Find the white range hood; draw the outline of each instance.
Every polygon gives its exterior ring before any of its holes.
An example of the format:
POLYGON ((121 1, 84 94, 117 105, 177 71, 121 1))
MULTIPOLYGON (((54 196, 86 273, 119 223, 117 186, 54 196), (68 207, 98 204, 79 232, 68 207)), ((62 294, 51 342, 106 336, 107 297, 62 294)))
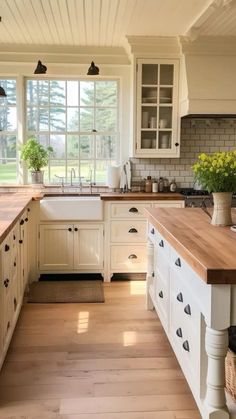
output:
POLYGON ((236 37, 200 37, 199 39, 192 41, 188 38, 180 37, 181 53, 180 113, 180 117, 189 116, 231 116, 236 115, 236 37))

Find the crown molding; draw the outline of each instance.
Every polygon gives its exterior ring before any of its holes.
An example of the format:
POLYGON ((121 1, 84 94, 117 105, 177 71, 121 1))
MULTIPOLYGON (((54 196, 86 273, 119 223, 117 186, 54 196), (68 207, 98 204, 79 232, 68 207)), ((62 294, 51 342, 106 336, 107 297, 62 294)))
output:
POLYGON ((180 47, 178 37, 171 37, 149 36, 127 36, 127 40, 130 47, 130 52, 135 55, 139 55, 146 56, 152 54, 156 54, 164 56, 180 56, 180 47))
POLYGON ((0 44, 0 61, 5 62, 34 62, 39 59, 47 63, 72 64, 89 64, 92 60, 101 64, 113 64, 128 65, 130 64, 130 60, 124 48, 120 47, 82 47, 64 46, 52 45, 48 46, 36 45, 29 46, 17 44, 0 44))

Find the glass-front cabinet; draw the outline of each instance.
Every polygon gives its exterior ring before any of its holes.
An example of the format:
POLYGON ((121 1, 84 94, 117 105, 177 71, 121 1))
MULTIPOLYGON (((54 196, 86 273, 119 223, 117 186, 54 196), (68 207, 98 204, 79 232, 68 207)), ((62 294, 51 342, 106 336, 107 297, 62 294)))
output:
POLYGON ((135 153, 135 156, 146 157, 179 157, 180 150, 179 137, 179 133, 180 129, 179 125, 180 121, 178 115, 178 90, 179 68, 179 60, 137 59, 136 96, 137 107, 136 114, 135 153))

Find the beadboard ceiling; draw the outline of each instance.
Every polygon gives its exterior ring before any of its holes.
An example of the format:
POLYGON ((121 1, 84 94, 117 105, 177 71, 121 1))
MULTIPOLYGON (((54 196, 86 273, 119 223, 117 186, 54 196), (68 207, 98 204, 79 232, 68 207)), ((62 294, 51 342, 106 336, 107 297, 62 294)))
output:
POLYGON ((0 46, 14 45, 30 47, 37 46, 70 46, 79 47, 88 46, 111 47, 125 47, 126 35, 151 36, 174 36, 190 34, 195 37, 199 35, 236 35, 236 0, 231 0, 0 0, 0 13, 2 20, 0 24, 0 46))

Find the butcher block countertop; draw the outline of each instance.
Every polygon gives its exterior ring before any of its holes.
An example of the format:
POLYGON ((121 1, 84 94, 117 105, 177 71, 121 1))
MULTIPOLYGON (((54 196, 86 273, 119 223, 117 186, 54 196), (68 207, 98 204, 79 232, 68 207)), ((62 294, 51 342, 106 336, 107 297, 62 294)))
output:
POLYGON ((34 193, 32 197, 32 192, 22 193, 3 193, 2 195, 0 191, 0 244, 4 240, 7 235, 17 220, 22 214, 27 206, 28 206, 32 199, 40 197, 40 194, 34 193))
POLYGON ((138 200, 179 200, 183 201, 184 200, 184 196, 179 193, 156 193, 134 192, 120 193, 118 192, 110 192, 105 193, 101 193, 100 196, 102 200, 109 200, 107 201, 116 200, 127 201, 127 200, 131 201, 138 200))
MULTIPOLYGON (((41 191, 40 188, 37 192, 30 190, 26 192, 0 192, 0 244, 1 244, 13 226, 24 211, 27 206, 33 200, 38 200, 42 199, 45 195, 49 195, 45 190, 41 191)), ((182 195, 175 193, 155 193, 157 194, 147 193, 101 193, 100 196, 102 200, 182 200, 184 199, 182 195)), ((50 195, 55 196, 62 196, 73 195, 78 196, 78 193, 71 194, 69 193, 61 193, 55 192, 50 195)), ((89 195, 88 193, 83 195, 89 195)))
MULTIPOLYGON (((155 209, 145 209, 146 214, 148 219, 151 223, 193 270, 208 284, 236 284, 236 233, 230 230, 230 227, 220 227, 211 225, 209 216, 199 208, 157 208, 155 209)), ((232 209, 233 221, 236 225, 236 209, 232 209)))

